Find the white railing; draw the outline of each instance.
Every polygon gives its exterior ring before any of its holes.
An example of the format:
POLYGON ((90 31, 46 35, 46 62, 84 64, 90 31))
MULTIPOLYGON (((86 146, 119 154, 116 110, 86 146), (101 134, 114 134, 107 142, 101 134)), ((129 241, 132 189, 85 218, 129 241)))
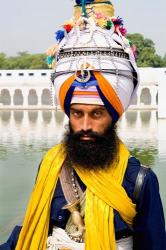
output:
MULTIPOLYGON (((48 93, 50 86, 50 78, 51 70, 0 70, 0 108, 3 109, 47 109, 56 108, 46 104, 45 100, 43 103, 44 98, 45 99, 50 97, 44 95, 44 91, 48 93), (23 100, 18 106, 15 100, 19 97, 18 92, 23 100), (31 93, 32 91, 35 96, 37 100, 34 105, 31 105, 31 101, 29 101, 35 97, 31 93), (5 104, 5 95, 9 100, 5 104)), ((137 102, 133 105, 130 106, 130 109, 158 109, 158 102, 159 96, 160 82, 166 81, 165 76, 166 68, 158 68, 156 69, 152 68, 140 68, 140 83, 137 94, 137 102)), ((164 105, 160 99, 160 106, 164 105)), ((162 92, 160 89, 160 95, 162 96, 162 92)), ((163 88, 163 82, 161 85, 163 88)), ((55 100, 52 101, 55 103, 55 100)))

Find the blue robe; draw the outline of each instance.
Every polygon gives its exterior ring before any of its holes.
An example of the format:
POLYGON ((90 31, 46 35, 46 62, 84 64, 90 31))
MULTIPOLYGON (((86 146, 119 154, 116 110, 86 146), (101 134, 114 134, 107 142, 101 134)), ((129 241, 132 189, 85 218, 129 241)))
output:
MULTIPOLYGON (((129 228, 127 224, 122 220, 118 212, 114 210, 114 217, 115 233, 116 239, 132 235, 134 240, 134 250, 166 250, 166 237, 164 216, 163 209, 159 192, 159 186, 157 178, 155 174, 152 170, 149 170, 146 175, 140 194, 136 207, 137 211, 137 215, 134 219, 133 231, 129 228)), ((50 217, 50 232, 53 225, 63 228, 65 228, 65 226, 69 217, 69 212, 66 210, 62 210, 62 208, 66 203, 65 199, 60 182, 58 181, 52 201, 50 217)), ((140 163, 135 157, 131 157, 128 162, 127 170, 126 171, 123 182, 123 186, 127 193, 134 203, 135 202, 134 191, 135 184, 138 173, 140 169, 140 163)), ((14 250, 16 245, 21 228, 20 226, 16 226, 10 236, 6 243, 0 246, 0 250, 14 250)), ((81 181, 77 175, 77 178, 83 191, 87 188, 85 186, 81 181)))

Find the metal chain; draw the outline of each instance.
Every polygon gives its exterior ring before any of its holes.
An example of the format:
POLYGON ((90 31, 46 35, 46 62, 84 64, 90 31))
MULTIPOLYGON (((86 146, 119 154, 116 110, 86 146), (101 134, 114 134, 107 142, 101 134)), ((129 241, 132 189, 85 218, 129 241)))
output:
POLYGON ((75 196, 75 197, 78 201, 80 199, 79 192, 77 187, 75 177, 76 179, 74 172, 74 171, 72 168, 71 175, 72 186, 75 196))

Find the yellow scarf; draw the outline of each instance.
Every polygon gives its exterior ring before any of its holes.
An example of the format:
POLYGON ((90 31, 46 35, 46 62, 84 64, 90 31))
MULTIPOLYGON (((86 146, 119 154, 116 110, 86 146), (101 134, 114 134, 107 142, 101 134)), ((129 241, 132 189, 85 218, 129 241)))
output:
MULTIPOLYGON (((86 194, 85 220, 86 234, 86 250, 116 250, 114 227, 113 209, 117 210, 120 214, 124 221, 131 225, 136 213, 135 206, 127 195, 121 184, 123 180, 128 161, 129 153, 125 146, 121 142, 119 152, 119 162, 115 165, 111 166, 108 170, 97 171, 83 171, 80 167, 75 167, 75 170, 87 187, 86 194)), ((15 250, 46 250, 46 242, 48 234, 51 202, 61 168, 64 162, 65 158, 64 148, 62 144, 59 144, 48 151, 41 165, 37 180, 32 193, 25 217, 22 229, 20 233, 17 245, 15 250)))

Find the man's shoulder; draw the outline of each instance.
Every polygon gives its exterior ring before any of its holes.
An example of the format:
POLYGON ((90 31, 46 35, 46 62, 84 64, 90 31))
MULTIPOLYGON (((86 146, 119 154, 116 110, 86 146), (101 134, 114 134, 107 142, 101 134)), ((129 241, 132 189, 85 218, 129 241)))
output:
POLYGON ((135 184, 136 180, 136 179, 141 168, 141 163, 136 157, 132 156, 128 159, 128 164, 126 169, 125 178, 128 181, 134 184, 135 184))
MULTIPOLYGON (((43 164, 48 165, 44 163, 46 163, 52 162, 52 160, 56 158, 56 159, 60 158, 64 158, 64 148, 63 144, 59 143, 60 144, 57 144, 51 148, 46 152, 39 165, 39 168, 40 168, 43 164)), ((38 172, 39 170, 38 168, 38 172)))
POLYGON ((138 200, 141 192, 147 184, 148 182, 148 185, 153 185, 155 182, 157 185, 158 181, 156 175, 152 169, 151 166, 146 166, 141 164, 141 162, 135 157, 133 156, 129 158, 127 167, 124 180, 124 185, 128 187, 129 187, 130 190, 132 190, 132 194, 134 195, 134 199, 138 200))
POLYGON ((151 167, 152 166, 145 165, 140 162, 136 157, 132 156, 128 159, 128 163, 126 171, 125 176, 128 180, 134 183, 135 183, 139 173, 142 171, 144 171, 146 175, 146 178, 156 178, 156 176, 154 172, 151 167))

